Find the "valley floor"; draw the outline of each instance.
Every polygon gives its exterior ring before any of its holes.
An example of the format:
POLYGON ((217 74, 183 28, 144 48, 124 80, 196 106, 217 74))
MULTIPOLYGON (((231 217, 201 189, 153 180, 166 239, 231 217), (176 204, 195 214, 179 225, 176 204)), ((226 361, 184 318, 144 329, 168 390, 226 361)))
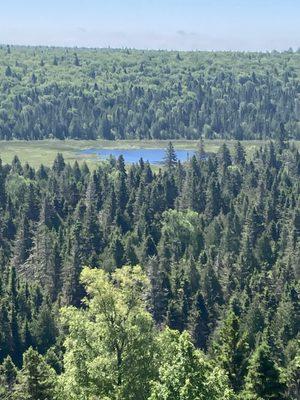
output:
MULTIPOLYGON (((92 141, 86 140, 40 140, 36 141, 0 141, 0 157, 4 163, 10 163, 16 154, 22 163, 27 162, 33 167, 37 167, 42 163, 45 165, 51 165, 53 162, 58 152, 63 154, 64 159, 68 162, 72 162, 76 160, 81 163, 85 160, 90 167, 95 167, 100 160, 93 154, 80 154, 82 150, 91 148, 108 149, 120 149, 153 148, 166 148, 169 141, 167 140, 150 141, 142 140, 127 140, 119 141, 97 140, 92 141)), ((230 150, 235 145, 235 140, 205 140, 204 143, 206 152, 216 152, 225 141, 230 150)), ((199 142, 194 140, 172 140, 175 149, 196 149, 199 142)), ((248 155, 250 155, 258 148, 266 143, 266 141, 252 140, 254 141, 242 141, 248 155)), ((294 141, 295 145, 300 149, 300 141, 294 141)))

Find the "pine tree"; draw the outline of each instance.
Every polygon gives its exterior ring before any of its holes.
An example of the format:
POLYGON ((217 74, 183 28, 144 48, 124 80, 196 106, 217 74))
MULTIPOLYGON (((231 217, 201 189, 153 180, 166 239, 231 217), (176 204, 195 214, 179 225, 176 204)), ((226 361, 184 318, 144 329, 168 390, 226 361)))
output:
POLYGON ((168 169, 172 169, 176 166, 178 161, 174 147, 172 143, 173 142, 169 142, 168 146, 165 153, 164 160, 164 164, 168 169))
POLYGON ((152 257, 157 255, 157 249, 152 237, 149 234, 145 239, 142 245, 142 258, 143 260, 147 260, 148 257, 152 257))
POLYGON ((246 372, 247 362, 248 346, 245 339, 245 335, 240 332, 240 319, 231 309, 227 314, 219 330, 216 335, 215 341, 212 345, 215 357, 218 363, 228 374, 229 379, 234 390, 237 391, 241 390, 243 384, 243 380, 246 372))
POLYGON ((32 232, 31 232, 28 219, 24 216, 21 221, 18 227, 15 243, 13 255, 13 262, 12 260, 13 265, 17 270, 25 263, 29 256, 31 248, 33 244, 32 239, 32 232))
POLYGON ((34 281, 34 280, 40 284, 53 299, 55 295, 55 289, 54 285, 55 279, 55 269, 54 246, 53 232, 46 226, 44 216, 41 214, 41 219, 38 224, 34 239, 34 243, 31 254, 20 270, 21 274, 25 276, 28 281, 34 281))
POLYGON ((249 364, 248 373, 246 377, 245 391, 243 394, 245 399, 257 399, 272 400, 270 399, 279 400, 284 399, 285 386, 282 382, 282 379, 279 368, 273 360, 270 347, 266 341, 263 341, 257 348, 250 359, 249 364))
POLYGON ((13 159, 11 164, 12 166, 12 172, 17 174, 22 175, 23 173, 23 168, 19 158, 15 155, 13 159))
POLYGON ((0 301, 0 322, 1 326, 0 335, 0 360, 2 361, 11 351, 11 337, 10 326, 9 313, 7 305, 2 301, 1 303, 0 301))
MULTIPOLYGON (((97 255, 101 249, 102 241, 102 235, 99 224, 97 210, 97 203, 98 201, 97 190, 95 181, 92 177, 87 188, 86 201, 86 205, 85 212, 83 220, 83 225, 84 249, 85 259, 89 261, 92 266, 96 261, 97 255)), ((80 224, 75 228, 80 230, 80 224)), ((80 231, 75 234, 80 235, 80 231)))
POLYGON ((224 172, 232 163, 230 152, 226 144, 224 143, 221 147, 220 151, 219 152, 219 162, 223 172, 224 174, 224 172))
POLYGON ((6 196, 5 179, 5 175, 4 170, 2 165, 2 161, 0 157, 0 209, 4 209, 6 204, 6 196))
POLYGON ((202 160, 205 159, 206 154, 205 151, 205 147, 203 138, 201 135, 201 137, 197 144, 197 148, 196 155, 198 159, 198 160, 202 160))
POLYGON ((121 213, 123 213, 126 207, 128 200, 128 194, 126 180, 127 176, 123 156, 118 157, 117 165, 117 169, 119 172, 115 184, 116 203, 117 209, 119 209, 121 213))
POLYGON ((61 279, 62 283, 61 300, 64 305, 79 305, 84 294, 84 291, 79 279, 84 263, 84 242, 81 233, 82 227, 81 223, 77 220, 71 230, 67 244, 66 249, 64 256, 63 262, 62 275, 61 279))
POLYGON ((200 291, 195 295, 191 308, 189 315, 188 322, 188 330, 190 333, 194 343, 197 347, 203 350, 207 350, 207 343, 210 331, 209 326, 209 316, 208 311, 206 307, 204 299, 200 291))
POLYGON ((206 196, 206 205, 205 212, 208 218, 211 219, 219 214, 221 207, 222 203, 220 186, 216 178, 212 177, 209 182, 208 184, 206 196))
POLYGON ((37 316, 34 319, 31 324, 31 330, 34 342, 37 349, 40 354, 44 354, 49 348, 55 344, 57 334, 57 330, 54 318, 53 312, 49 304, 49 300, 45 300, 40 309, 37 316))
POLYGON ((244 166, 246 162, 246 155, 244 147, 243 147, 239 141, 238 141, 235 146, 234 153, 234 161, 236 165, 244 166))
POLYGON ((12 304, 11 308, 10 321, 10 348, 9 350, 11 355, 14 362, 17 366, 20 366, 22 358, 22 348, 21 337, 20 326, 18 321, 18 317, 16 305, 16 302, 11 299, 12 304))
POLYGON ((113 136, 111 130, 111 124, 108 118, 107 119, 107 115, 104 116, 106 117, 103 117, 100 127, 101 137, 104 139, 108 140, 112 140, 113 138, 113 136))
POLYGON ((7 77, 11 77, 12 75, 12 71, 10 67, 11 66, 7 66, 5 72, 5 76, 7 77))
POLYGON ((76 66, 80 66, 80 63, 77 53, 74 53, 74 65, 76 66))
POLYGON ((7 399, 11 398, 11 396, 13 392, 13 388, 15 384, 17 375, 17 369, 14 364, 10 356, 7 356, 0 367, 0 398, 7 399))
POLYGON ((223 304, 224 300, 223 297, 222 288, 214 270, 210 262, 206 267, 203 272, 202 282, 202 291, 205 302, 209 313, 210 323, 212 323, 215 321, 219 311, 219 307, 223 304))
POLYGON ((53 399, 55 386, 55 373, 46 363, 41 355, 31 348, 30 348, 24 353, 23 360, 23 366, 17 377, 17 382, 14 389, 13 400, 48 400, 53 399))
POLYGON ((40 205, 39 198, 36 192, 34 185, 30 182, 28 189, 26 197, 25 213, 27 218, 30 220, 35 222, 38 221, 40 213, 40 205))
POLYGON ((65 162, 62 154, 60 153, 58 153, 55 159, 52 167, 53 171, 59 175, 60 174, 61 174, 65 167, 65 162))
POLYGON ((287 367, 287 372, 286 370, 287 378, 287 393, 286 395, 288 399, 299 399, 300 397, 300 347, 298 342, 297 347, 297 353, 289 363, 287 367))
POLYGON ((110 251, 112 256, 112 260, 114 264, 117 268, 120 268, 124 263, 124 247, 122 241, 119 237, 115 237, 112 242, 110 251))

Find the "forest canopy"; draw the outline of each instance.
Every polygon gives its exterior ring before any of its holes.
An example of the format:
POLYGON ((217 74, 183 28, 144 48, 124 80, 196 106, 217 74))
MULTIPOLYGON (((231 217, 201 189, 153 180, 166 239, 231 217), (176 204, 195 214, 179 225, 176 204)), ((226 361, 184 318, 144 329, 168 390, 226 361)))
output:
POLYGON ((100 163, 93 172, 84 164, 67 164, 60 153, 51 167, 32 168, 28 163, 22 165, 16 156, 11 164, 0 164, 0 396, 5 398, 41 400, 52 399, 83 400, 102 399, 185 400, 204 399, 290 400, 299 398, 300 316, 299 286, 300 268, 300 154, 295 146, 278 140, 260 148, 247 160, 242 143, 237 143, 231 153, 225 143, 217 153, 204 160, 198 153, 182 164, 175 158, 170 143, 162 169, 156 170, 142 160, 127 167, 122 156, 100 163))
POLYGON ((300 53, 291 51, 264 53, 220 52, 188 52, 93 49, 3 46, 0 49, 0 140, 22 139, 31 140, 48 138, 105 139, 197 139, 201 138, 248 139, 289 138, 300 139, 300 86, 299 77, 300 53))

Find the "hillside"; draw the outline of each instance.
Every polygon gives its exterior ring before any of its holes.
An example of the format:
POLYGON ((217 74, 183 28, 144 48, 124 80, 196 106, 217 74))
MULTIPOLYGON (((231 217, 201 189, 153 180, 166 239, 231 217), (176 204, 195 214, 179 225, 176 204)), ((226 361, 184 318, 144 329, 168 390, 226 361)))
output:
POLYGON ((0 49, 0 139, 42 139, 46 138, 107 139, 198 139, 201 135, 208 139, 267 139, 281 136, 300 139, 300 53, 289 51, 281 53, 188 52, 61 48, 35 47, 11 47, 2 45, 0 49))
POLYGON ((243 146, 238 142, 231 153, 225 144, 205 162, 199 153, 184 164, 178 163, 171 143, 166 154, 164 169, 156 171, 142 161, 125 169, 123 156, 101 163, 93 172, 84 164, 67 164, 59 154, 51 167, 34 168, 15 157, 12 163, 0 166, 0 397, 16 399, 88 399, 97 398, 146 400, 202 398, 203 393, 211 400, 258 399, 296 399, 299 393, 299 338, 300 319, 299 294, 300 209, 299 198, 300 156, 294 145, 282 144, 271 143, 257 150, 248 161, 243 146), (32 397, 33 387, 44 395, 32 397))

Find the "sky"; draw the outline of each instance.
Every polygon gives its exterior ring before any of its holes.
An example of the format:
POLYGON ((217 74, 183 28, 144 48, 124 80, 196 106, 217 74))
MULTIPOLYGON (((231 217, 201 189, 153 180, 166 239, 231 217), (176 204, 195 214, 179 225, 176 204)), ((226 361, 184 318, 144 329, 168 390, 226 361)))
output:
POLYGON ((300 0, 105 0, 0 0, 0 43, 7 44, 91 47, 99 47, 184 50, 231 50, 254 51, 298 49, 300 45, 300 0))

